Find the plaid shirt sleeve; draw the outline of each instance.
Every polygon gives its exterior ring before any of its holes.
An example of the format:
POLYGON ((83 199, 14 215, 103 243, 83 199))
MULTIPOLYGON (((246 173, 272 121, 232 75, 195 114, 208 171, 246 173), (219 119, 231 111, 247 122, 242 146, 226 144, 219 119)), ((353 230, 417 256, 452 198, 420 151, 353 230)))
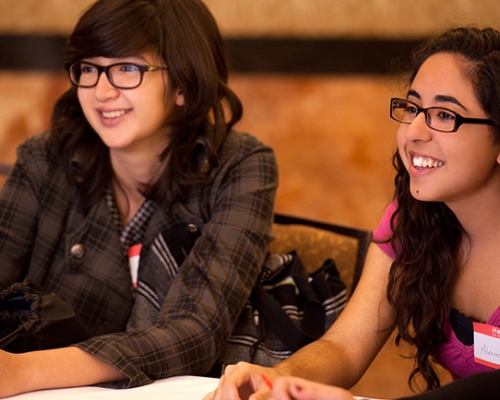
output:
POLYGON ((194 191, 191 201, 200 211, 203 223, 199 226, 201 234, 176 275, 165 298, 158 317, 153 326, 108 335, 98 336, 77 345, 120 370, 129 380, 108 385, 114 387, 132 387, 149 383, 153 380, 178 375, 206 374, 220 355, 256 280, 267 253, 267 247, 271 237, 274 200, 278 181, 277 165, 274 152, 251 135, 231 132, 223 147, 218 166, 211 171, 213 180, 209 187, 194 191))

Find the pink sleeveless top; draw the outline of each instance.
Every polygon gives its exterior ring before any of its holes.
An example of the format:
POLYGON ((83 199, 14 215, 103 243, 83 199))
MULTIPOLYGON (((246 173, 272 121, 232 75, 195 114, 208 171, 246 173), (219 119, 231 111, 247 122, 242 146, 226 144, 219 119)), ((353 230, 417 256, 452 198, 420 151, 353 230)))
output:
MULTIPOLYGON (((447 331, 447 342, 440 346, 437 352, 433 355, 438 362, 451 373, 452 377, 456 379, 480 372, 491 371, 492 368, 479 364, 474 361, 474 349, 473 345, 468 346, 463 344, 456 336, 449 321, 446 327, 447 331)), ((373 234, 374 239, 381 240, 389 238, 392 232, 390 225, 390 220, 396 208, 396 203, 392 202, 386 209, 385 213, 373 234)), ((499 306, 486 323, 490 325, 500 327, 500 308, 499 306)), ((395 254, 390 243, 377 244, 381 249, 393 259, 395 259, 395 254)))

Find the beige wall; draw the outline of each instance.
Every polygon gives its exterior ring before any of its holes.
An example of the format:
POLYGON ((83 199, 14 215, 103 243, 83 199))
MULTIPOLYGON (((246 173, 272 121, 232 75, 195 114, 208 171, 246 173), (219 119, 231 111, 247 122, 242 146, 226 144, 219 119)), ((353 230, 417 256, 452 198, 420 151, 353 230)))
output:
MULTIPOLYGON (((429 32, 454 24, 475 23, 483 25, 500 25, 500 8, 497 0, 448 0, 444 1, 428 0, 409 1, 395 0, 205 0, 216 18, 224 35, 236 36, 328 36, 371 37, 403 37, 426 36, 429 32)), ((0 32, 23 32, 66 33, 71 30, 81 11, 94 0, 0 0, 0 32)))
MULTIPOLYGON (((398 91, 391 78, 385 76, 281 75, 233 74, 230 83, 243 100, 245 113, 239 128, 251 132, 275 148, 281 172, 281 181, 276 203, 277 211, 305 216, 312 218, 373 229, 392 193, 392 169, 390 162, 396 125, 388 118, 388 99, 398 91)), ((255 36, 304 37, 420 37, 454 23, 493 24, 500 20, 500 9, 496 0, 450 0, 443 2, 424 0, 413 2, 390 0, 206 0, 226 37, 255 36)), ((0 71, 0 162, 14 162, 14 148, 27 137, 48 127, 51 109, 56 99, 68 86, 64 73, 0 71)), ((93 0, 0 0, 0 34, 68 34, 81 13, 93 0)))

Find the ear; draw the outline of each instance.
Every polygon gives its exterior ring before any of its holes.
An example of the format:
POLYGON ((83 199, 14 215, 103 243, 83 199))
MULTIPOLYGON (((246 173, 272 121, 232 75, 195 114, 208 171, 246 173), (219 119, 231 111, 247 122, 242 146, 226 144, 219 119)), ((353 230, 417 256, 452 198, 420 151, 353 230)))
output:
POLYGON ((179 90, 175 93, 174 98, 175 96, 175 104, 180 107, 184 106, 185 104, 185 99, 183 93, 179 90))

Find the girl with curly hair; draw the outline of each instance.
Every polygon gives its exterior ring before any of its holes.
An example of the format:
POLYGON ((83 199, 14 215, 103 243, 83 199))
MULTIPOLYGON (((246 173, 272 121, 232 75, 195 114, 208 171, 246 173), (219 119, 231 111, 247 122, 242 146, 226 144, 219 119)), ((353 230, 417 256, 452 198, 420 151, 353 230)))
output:
MULTIPOLYGON (((397 132, 395 196, 374 233, 375 241, 370 248, 360 282, 346 308, 325 335, 274 367, 264 369, 244 362, 227 368, 217 391, 207 398, 239 400, 241 393, 252 393, 251 400, 268 398, 270 392, 260 375, 261 371, 275 381, 274 399, 344 399, 353 397, 342 388, 316 385, 301 378, 348 389, 358 381, 396 327, 397 341, 404 340, 416 348, 415 367, 409 382, 418 374, 423 376, 428 391, 440 387, 440 382, 433 366, 433 360, 445 367, 456 380, 476 373, 480 382, 498 378, 491 365, 474 357, 474 323, 500 327, 500 245, 500 40, 498 30, 464 27, 450 30, 418 47, 412 54, 408 86, 404 97, 391 99, 390 117, 401 123, 397 132), (278 378, 293 375, 300 378, 278 378)), ((476 384, 472 377, 458 386, 473 382, 470 386, 497 393, 496 385, 476 384)), ((437 395, 446 396, 444 387, 437 395)))

